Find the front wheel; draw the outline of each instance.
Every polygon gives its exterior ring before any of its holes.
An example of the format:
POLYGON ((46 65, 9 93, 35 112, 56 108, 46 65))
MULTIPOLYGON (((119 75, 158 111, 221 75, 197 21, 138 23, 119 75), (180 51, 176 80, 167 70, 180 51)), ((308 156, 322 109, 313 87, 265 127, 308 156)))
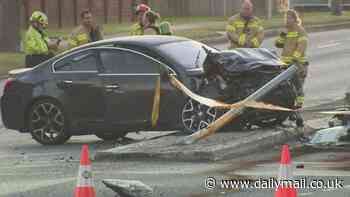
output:
POLYGON ((201 104, 191 99, 188 99, 184 105, 182 110, 181 117, 182 124, 185 131, 190 133, 194 133, 202 129, 206 128, 217 119, 217 110, 214 108, 209 107, 201 104))
MULTIPOLYGON (((268 118, 267 118, 260 120, 255 121, 254 124, 262 128, 269 128, 274 127, 278 125, 281 125, 289 116, 289 114, 281 114, 283 113, 279 114, 279 116, 268 118)), ((278 113, 277 111, 276 113, 278 113)))
POLYGON ((38 102, 33 105, 29 112, 28 123, 30 132, 34 140, 44 145, 55 145, 64 144, 71 137, 68 133, 68 122, 63 110, 60 105, 53 101, 49 100, 43 100, 38 102))

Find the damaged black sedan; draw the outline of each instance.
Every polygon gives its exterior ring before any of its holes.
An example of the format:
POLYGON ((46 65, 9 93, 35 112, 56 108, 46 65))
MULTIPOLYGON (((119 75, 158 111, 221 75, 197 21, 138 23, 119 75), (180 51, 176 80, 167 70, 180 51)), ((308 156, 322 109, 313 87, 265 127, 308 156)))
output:
MULTIPOLYGON (((4 125, 9 129, 17 130, 24 133, 30 133, 35 140, 42 144, 48 145, 65 143, 73 135, 94 134, 100 138, 110 140, 125 136, 128 132, 160 130, 165 131, 180 129, 189 132, 194 132, 206 127, 218 118, 223 112, 219 110, 197 103, 184 95, 169 83, 168 75, 174 75, 188 88, 200 95, 229 103, 233 103, 243 99, 255 91, 281 72, 279 60, 274 54, 264 49, 249 50, 245 49, 222 52, 198 42, 184 38, 163 36, 143 36, 141 37, 127 37, 100 41, 77 48, 57 56, 33 68, 24 69, 11 71, 4 88, 4 93, 1 99, 1 109, 4 125)), ((252 109, 231 125, 241 127, 248 127, 252 125, 269 126, 281 123, 291 114, 287 112, 270 112, 252 109)), ((294 100, 295 96, 292 83, 287 81, 265 98, 266 102, 290 108, 294 107, 294 100)))

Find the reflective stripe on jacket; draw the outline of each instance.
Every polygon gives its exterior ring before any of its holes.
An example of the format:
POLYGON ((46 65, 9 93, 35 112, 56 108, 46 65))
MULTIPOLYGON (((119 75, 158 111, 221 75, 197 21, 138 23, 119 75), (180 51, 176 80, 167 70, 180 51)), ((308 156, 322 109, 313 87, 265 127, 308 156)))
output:
POLYGON ((70 47, 75 47, 89 43, 95 41, 102 40, 103 38, 102 32, 101 31, 99 27, 97 26, 93 33, 93 34, 94 38, 91 38, 92 34, 92 33, 88 32, 83 26, 80 26, 76 28, 71 35, 70 39, 69 40, 70 47))
POLYGON ((231 42, 231 47, 229 48, 239 48, 243 47, 250 48, 259 48, 264 38, 264 29, 262 25, 261 20, 257 17, 253 17, 252 19, 248 20, 242 18, 240 14, 237 14, 237 15, 230 17, 228 21, 226 28, 227 33, 231 42))
POLYGON ((144 30, 142 26, 138 23, 136 23, 132 26, 131 30, 130 35, 135 36, 137 36, 144 35, 144 30))
POLYGON ((298 29, 294 31, 291 31, 287 32, 284 36, 280 35, 277 39, 275 43, 276 47, 280 48, 284 48, 283 49, 281 57, 283 62, 287 64, 291 64, 293 62, 297 62, 303 64, 307 62, 305 55, 307 47, 308 41, 307 35, 305 31, 302 27, 298 27, 298 29))

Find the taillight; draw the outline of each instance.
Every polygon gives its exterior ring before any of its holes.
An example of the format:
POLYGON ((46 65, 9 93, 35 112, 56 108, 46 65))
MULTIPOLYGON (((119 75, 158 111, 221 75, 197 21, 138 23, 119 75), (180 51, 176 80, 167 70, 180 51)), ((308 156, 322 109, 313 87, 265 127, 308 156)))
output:
POLYGON ((13 85, 14 79, 13 78, 9 78, 5 81, 4 86, 4 90, 3 91, 4 93, 10 90, 13 85))

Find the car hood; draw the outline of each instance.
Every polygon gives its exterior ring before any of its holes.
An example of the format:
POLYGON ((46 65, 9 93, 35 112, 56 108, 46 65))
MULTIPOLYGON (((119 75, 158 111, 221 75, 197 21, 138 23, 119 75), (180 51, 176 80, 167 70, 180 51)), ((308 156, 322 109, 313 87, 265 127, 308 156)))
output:
POLYGON ((204 72, 203 68, 193 68, 189 69, 186 69, 186 73, 190 76, 200 76, 204 74, 204 72))
POLYGON ((17 77, 33 70, 33 68, 20 68, 22 69, 18 69, 10 70, 8 73, 9 77, 17 77))
POLYGON ((236 65, 241 65, 249 67, 252 67, 256 65, 276 66, 278 67, 283 65, 283 63, 276 53, 275 52, 268 49, 263 48, 253 49, 247 48, 244 48, 240 49, 222 51, 221 53, 222 61, 230 62, 236 65))

